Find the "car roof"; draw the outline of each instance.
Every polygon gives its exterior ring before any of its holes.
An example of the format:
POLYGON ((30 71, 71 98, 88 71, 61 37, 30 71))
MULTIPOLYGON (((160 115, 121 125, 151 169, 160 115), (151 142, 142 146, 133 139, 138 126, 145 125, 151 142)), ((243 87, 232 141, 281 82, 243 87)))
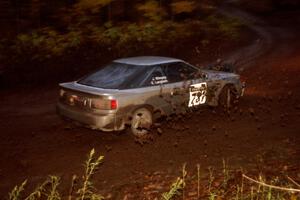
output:
POLYGON ((153 56, 138 56, 140 57, 135 57, 123 58, 115 60, 114 61, 114 62, 126 64, 137 65, 143 65, 141 66, 150 65, 154 65, 168 63, 179 62, 183 62, 182 60, 174 58, 167 57, 153 56))

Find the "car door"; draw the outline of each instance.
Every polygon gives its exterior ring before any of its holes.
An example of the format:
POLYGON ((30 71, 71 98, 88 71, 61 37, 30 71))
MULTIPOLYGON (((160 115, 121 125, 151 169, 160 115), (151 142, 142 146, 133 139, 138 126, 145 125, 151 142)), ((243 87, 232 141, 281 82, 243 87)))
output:
POLYGON ((182 62, 177 62, 175 63, 171 63, 163 65, 163 70, 166 75, 168 82, 165 86, 164 91, 165 98, 169 99, 173 110, 177 113, 180 112, 185 112, 187 108, 198 106, 206 103, 207 99, 207 91, 209 84, 206 79, 200 71, 200 70, 186 63, 182 62))
POLYGON ((184 71, 183 63, 181 62, 177 62, 173 63, 163 64, 162 68, 167 78, 168 82, 165 86, 164 91, 164 97, 169 103, 170 108, 172 112, 178 113, 185 112, 185 111, 187 107, 188 94, 188 90, 189 86, 192 82, 184 71))
POLYGON ((145 105, 146 104, 148 104, 160 109, 165 110, 165 107, 167 107, 167 103, 163 97, 165 92, 165 84, 168 83, 167 77, 165 75, 160 65, 157 65, 150 68, 152 69, 148 71, 142 75, 141 76, 145 77, 143 81, 141 83, 138 90, 140 90, 140 96, 143 96, 145 105))

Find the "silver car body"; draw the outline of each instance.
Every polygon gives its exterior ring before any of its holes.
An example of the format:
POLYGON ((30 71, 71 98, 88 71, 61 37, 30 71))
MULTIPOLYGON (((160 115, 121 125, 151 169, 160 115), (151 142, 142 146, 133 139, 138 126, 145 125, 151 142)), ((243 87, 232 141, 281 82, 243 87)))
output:
MULTIPOLYGON (((158 113, 161 115, 169 115, 174 113, 183 112, 192 107, 196 107, 205 105, 214 106, 218 106, 218 98, 220 93, 225 85, 230 85, 235 88, 237 95, 241 96, 243 92, 243 86, 237 74, 210 70, 201 70, 192 66, 184 61, 173 58, 144 56, 146 57, 136 57, 120 59, 113 61, 115 63, 139 66, 145 66, 150 68, 156 66, 168 64, 177 63, 192 67, 201 74, 198 78, 187 79, 177 82, 169 82, 167 75, 156 77, 152 77, 151 84, 146 87, 123 89, 106 89, 82 84, 78 81, 69 82, 60 84, 60 98, 57 107, 57 112, 62 116, 73 120, 79 122, 92 128, 106 131, 123 130, 126 124, 130 125, 131 115, 137 108, 144 107, 148 108, 154 113, 158 113), (114 108, 97 109, 92 108, 91 104, 94 100, 100 101, 105 105, 110 103, 114 108)), ((145 76, 151 76, 151 74, 145 74, 145 76)))

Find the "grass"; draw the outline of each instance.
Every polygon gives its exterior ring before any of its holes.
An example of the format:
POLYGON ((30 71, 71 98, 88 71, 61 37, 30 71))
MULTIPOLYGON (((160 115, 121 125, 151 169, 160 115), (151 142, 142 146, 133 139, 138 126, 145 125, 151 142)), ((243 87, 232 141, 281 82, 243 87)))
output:
MULTIPOLYGON (((85 172, 81 181, 82 182, 81 187, 77 189, 74 184, 77 179, 76 175, 73 176, 70 189, 69 194, 67 199, 70 200, 74 199, 79 200, 100 200, 105 198, 102 195, 98 194, 93 186, 91 179, 94 174, 98 169, 99 165, 103 162, 104 156, 95 157, 95 149, 92 149, 89 154, 87 159, 85 163, 85 172)), ((19 186, 15 186, 9 194, 9 200, 35 200, 39 199, 54 200, 59 200, 63 199, 58 191, 58 187, 60 183, 60 178, 56 176, 49 176, 47 180, 40 185, 32 192, 28 195, 23 197, 22 194, 24 191, 27 183, 27 179, 19 186)))
MULTIPOLYGON (((300 190, 299 183, 287 176, 281 175, 279 171, 278 177, 267 177, 259 174, 257 178, 251 178, 242 170, 230 170, 230 169, 227 163, 223 158, 223 166, 221 170, 217 170, 211 167, 207 168, 206 177, 202 178, 199 163, 197 166, 197 176, 185 177, 185 182, 181 184, 190 189, 185 189, 185 193, 193 194, 189 195, 177 194, 184 199, 198 199, 219 200, 223 199, 244 200, 295 200, 300 199, 300 190)), ((254 176, 254 172, 247 172, 254 176)))
MULTIPOLYGON (((216 170, 210 166, 204 174, 199 164, 196 165, 196 175, 188 175, 186 168, 186 164, 184 164, 181 170, 181 175, 174 180, 169 188, 163 188, 166 192, 161 194, 153 192, 154 196, 145 196, 144 199, 153 199, 170 200, 181 199, 185 200, 192 199, 224 200, 228 199, 237 200, 295 200, 300 199, 300 186, 298 182, 286 175, 279 176, 274 178, 266 177, 260 174, 255 178, 253 174, 248 172, 252 177, 241 170, 231 170, 223 158, 221 170, 216 170)), ((36 200, 40 199, 55 200, 100 200, 105 199, 103 195, 99 194, 93 184, 92 177, 98 170, 104 158, 103 156, 97 156, 93 148, 88 155, 87 159, 84 165, 84 174, 82 178, 73 175, 68 196, 62 196, 59 189, 60 183, 60 178, 56 176, 50 176, 41 184, 37 186, 35 190, 25 196, 26 191, 27 180, 23 181, 19 186, 15 186, 8 195, 8 200, 36 200)), ((134 193, 130 188, 125 191, 134 193)), ((162 184, 164 180, 156 181, 162 184)), ((162 175, 161 179, 165 179, 162 175)))

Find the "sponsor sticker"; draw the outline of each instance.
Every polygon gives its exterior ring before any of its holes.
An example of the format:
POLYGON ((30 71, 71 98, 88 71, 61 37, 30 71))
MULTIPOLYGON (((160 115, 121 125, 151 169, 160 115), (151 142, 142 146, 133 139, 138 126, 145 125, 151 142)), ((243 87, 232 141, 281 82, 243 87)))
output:
POLYGON ((196 106, 202 104, 204 104, 206 102, 207 84, 208 83, 204 82, 202 83, 201 83, 190 85, 189 92, 190 96, 189 99, 189 103, 188 107, 191 107, 196 106))

